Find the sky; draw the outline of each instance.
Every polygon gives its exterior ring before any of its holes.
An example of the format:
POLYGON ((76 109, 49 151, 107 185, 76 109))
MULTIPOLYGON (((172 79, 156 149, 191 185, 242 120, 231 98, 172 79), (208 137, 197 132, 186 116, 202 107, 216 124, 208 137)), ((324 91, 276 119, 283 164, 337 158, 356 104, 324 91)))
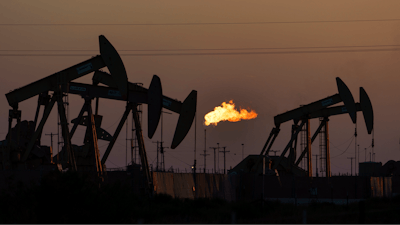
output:
MULTIPOLYGON (((375 141, 375 161, 385 163, 389 160, 398 161, 400 156, 400 119, 397 115, 400 110, 399 85, 400 32, 399 1, 340 1, 326 1, 210 0, 194 1, 172 0, 167 1, 91 0, 80 1, 22 0, 5 1, 0 0, 0 64, 2 71, 0 78, 0 89, 4 95, 0 100, 0 139, 6 139, 9 106, 5 97, 6 93, 74 65, 99 54, 98 35, 104 35, 110 41, 120 54, 125 66, 129 81, 143 83, 143 87, 149 87, 152 75, 157 74, 161 80, 164 95, 183 101, 192 90, 198 90, 196 133, 193 125, 184 141, 175 149, 166 149, 165 158, 166 169, 171 167, 187 170, 193 165, 196 147, 197 168, 204 168, 204 131, 206 129, 207 169, 213 169, 213 155, 209 147, 226 146, 226 168, 233 167, 242 160, 242 144, 244 144, 244 155, 259 154, 273 126, 273 116, 338 93, 335 78, 339 77, 347 84, 355 100, 359 102, 359 88, 363 87, 371 99, 375 117, 374 137, 375 141), (204 115, 225 101, 233 100, 237 107, 254 110, 259 114, 256 119, 237 122, 222 122, 215 126, 204 126, 204 115)), ((347 114, 330 117, 331 167, 332 173, 350 173, 350 157, 354 157, 355 151, 354 133, 355 127, 347 114)), ((113 134, 125 109, 125 103, 101 99, 98 113, 103 116, 102 128, 113 134)), ((126 139, 131 137, 131 116, 128 120, 128 136, 125 125, 106 163, 108 169, 126 166, 126 139)), ((357 116, 357 141, 360 151, 359 162, 368 161, 372 137, 368 134, 360 111, 357 116)), ((147 106, 143 105, 143 128, 149 164, 156 165, 156 141, 160 140, 160 125, 152 139, 147 138, 147 106)), ((165 146, 170 146, 177 121, 178 114, 164 114, 163 139, 165 146)), ((37 96, 19 103, 23 120, 33 120, 37 102, 37 96)), ((281 125, 281 131, 272 148, 281 152, 290 138, 291 121, 281 125)), ((76 118, 83 103, 82 97, 69 95, 69 120, 76 118)), ((55 109, 44 127, 44 134, 57 133, 55 109)), ((81 144, 85 129, 81 126, 72 140, 73 144, 81 144)), ((319 153, 318 138, 312 146, 313 155, 319 153)), ((101 156, 107 147, 107 142, 99 141, 101 156)), ((50 145, 50 136, 43 135, 41 144, 50 145)), ((91 74, 75 81, 91 83, 91 74)), ((319 121, 315 118, 311 123, 311 133, 317 128, 319 121)), ((218 167, 223 170, 223 158, 221 153, 218 167)))

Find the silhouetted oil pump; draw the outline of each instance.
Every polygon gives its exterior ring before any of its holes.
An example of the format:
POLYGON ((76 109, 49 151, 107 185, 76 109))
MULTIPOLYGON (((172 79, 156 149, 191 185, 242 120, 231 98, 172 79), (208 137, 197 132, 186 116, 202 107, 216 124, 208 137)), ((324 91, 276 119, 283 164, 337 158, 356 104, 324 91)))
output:
POLYGON ((95 57, 6 94, 9 105, 14 108, 9 112, 9 128, 8 143, 6 148, 2 147, 3 159, 2 163, 4 169, 19 168, 30 163, 31 153, 35 146, 40 145, 40 139, 43 127, 55 103, 57 103, 64 141, 64 149, 60 152, 63 168, 68 168, 72 170, 96 170, 100 178, 104 176, 104 165, 111 150, 128 115, 132 111, 136 129, 136 133, 139 143, 139 153, 141 158, 143 171, 145 175, 148 189, 152 189, 152 180, 148 164, 141 127, 137 113, 136 106, 143 103, 148 105, 148 137, 152 138, 159 123, 162 107, 180 114, 171 146, 172 149, 176 148, 186 136, 193 122, 197 103, 197 93, 194 89, 183 103, 179 101, 162 95, 161 79, 155 74, 148 89, 144 88, 135 84, 128 82, 125 68, 120 57, 115 49, 102 34, 99 38, 101 55, 95 57), (35 117, 33 133, 28 145, 25 149, 17 148, 12 142, 11 133, 12 120, 17 118, 17 138, 18 136, 21 114, 17 103, 38 95, 39 99, 35 117), (126 101, 126 109, 118 126, 113 136, 101 128, 102 116, 98 115, 99 98, 104 98, 122 101, 126 101), (85 102, 77 118, 72 120, 73 126, 69 132, 62 96, 66 94, 76 94, 82 96, 85 102), (72 146, 71 139, 78 125, 87 126, 84 146, 72 146), (93 84, 85 84, 72 82, 73 80, 88 74, 94 71, 93 84), (98 139, 106 140, 110 142, 101 161, 97 143, 98 139), (42 118, 36 129, 39 110, 43 104, 45 107, 42 118), (11 161, 10 152, 18 153, 23 156, 11 161), (91 103, 92 99, 96 99, 96 113, 93 115, 91 103), (111 74, 99 71, 103 67, 107 66, 111 74), (108 86, 98 86, 99 82, 108 86), (49 91, 53 91, 53 95, 49 95, 49 91), (86 112, 88 116, 82 116, 86 112))
POLYGON ((353 123, 356 123, 356 111, 362 111, 363 113, 368 132, 370 134, 373 128, 373 115, 372 106, 368 96, 363 88, 360 88, 360 103, 355 103, 352 94, 348 88, 340 78, 336 78, 337 85, 339 93, 287 112, 278 115, 274 117, 275 126, 272 130, 260 154, 260 156, 253 168, 257 168, 263 155, 268 155, 269 152, 276 138, 280 131, 280 124, 291 120, 295 121, 292 127, 292 135, 290 140, 277 160, 273 162, 273 170, 278 168, 279 165, 283 166, 288 170, 300 176, 307 176, 312 177, 312 172, 311 145, 323 127, 325 130, 324 137, 326 145, 325 153, 326 155, 326 176, 330 178, 330 160, 328 122, 330 116, 348 113, 353 123), (297 138, 299 133, 305 125, 306 129, 306 145, 296 162, 296 154, 297 138), (311 138, 310 125, 310 119, 323 117, 319 126, 313 136, 311 138), (299 163, 307 153, 307 167, 305 171, 298 167, 299 163), (281 165, 283 159, 286 158, 285 155, 290 148, 289 158, 285 161, 285 165, 281 165), (341 102, 345 105, 329 108, 328 107, 341 102))

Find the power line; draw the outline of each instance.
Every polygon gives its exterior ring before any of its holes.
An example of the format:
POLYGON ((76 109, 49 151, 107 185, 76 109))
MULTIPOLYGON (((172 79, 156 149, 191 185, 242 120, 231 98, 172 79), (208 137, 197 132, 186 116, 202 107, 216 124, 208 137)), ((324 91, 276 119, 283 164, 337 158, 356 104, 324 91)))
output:
POLYGON ((331 157, 331 158, 335 158, 344 154, 349 148, 354 139, 354 135, 351 141, 347 147, 341 154, 331 157))
POLYGON ((106 160, 115 166, 119 167, 117 168, 123 168, 115 164, 110 160, 108 160, 110 159, 106 160))
MULTIPOLYGON (((235 51, 248 50, 284 50, 307 49, 323 49, 346 48, 365 48, 388 47, 400 47, 400 45, 345 45, 343 46, 315 46, 301 47, 297 47, 263 48, 225 48, 203 49, 198 49, 200 48, 194 49, 142 49, 144 50, 136 49, 130 50, 126 49, 118 50, 120 52, 152 52, 175 51, 230 51, 237 50, 235 51)), ((73 50, 62 49, 58 50, 50 49, 46 50, 38 49, 22 50, 4 49, 0 51, 1 52, 57 52, 98 52, 99 50, 91 50, 89 49, 85 50, 71 49, 73 50)))
POLYGON ((340 169, 348 170, 346 169, 348 168, 345 168, 337 166, 336 165, 331 163, 331 165, 332 165, 340 169))
POLYGON ((337 147, 344 145, 345 143, 346 145, 346 143, 354 138, 354 135, 352 134, 349 139, 338 145, 334 145, 330 140, 329 142, 332 146, 333 144, 333 147, 337 148, 338 150, 342 150, 337 147))
POLYGON ((278 24, 300 24, 323 23, 348 23, 371 22, 393 22, 400 21, 400 19, 367 19, 363 20, 325 20, 303 21, 276 21, 254 22, 201 22, 195 23, 197 22, 189 23, 96 23, 98 24, 92 23, 84 23, 80 24, 72 23, 56 23, 52 24, 48 23, 28 24, 29 23, 14 24, 10 23, 6 24, 0 24, 0 26, 182 26, 205 25, 255 25, 278 24))
MULTIPOLYGON (((400 48, 392 48, 388 49, 368 49, 346 50, 334 50, 312 51, 286 51, 264 52, 235 52, 213 53, 169 53, 161 54, 163 53, 151 54, 119 54, 122 56, 136 56, 140 57, 147 56, 211 56, 234 55, 257 55, 280 54, 300 54, 323 53, 339 53, 362 52, 374 52, 395 51, 399 51, 400 48)), ((90 54, 0 54, 0 56, 13 57, 13 56, 26 57, 66 57, 93 56, 90 54)))
POLYGON ((174 156, 168 152, 165 152, 168 154, 172 157, 187 165, 190 166, 192 166, 187 163, 174 156))

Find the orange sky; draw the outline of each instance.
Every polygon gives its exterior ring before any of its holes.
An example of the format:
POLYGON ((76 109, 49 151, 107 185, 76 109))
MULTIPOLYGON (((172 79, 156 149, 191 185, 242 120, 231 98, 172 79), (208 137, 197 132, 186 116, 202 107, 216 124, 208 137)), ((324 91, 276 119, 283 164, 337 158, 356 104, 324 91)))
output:
MULTIPOLYGON (((400 21, 383 22, 300 23, 282 24, 162 26, 10 26, 0 25, 0 64, 2 71, 0 86, 3 94, 90 58, 90 56, 29 57, 15 56, 4 56, 4 54, 48 54, 41 52, 9 52, 5 50, 96 50, 82 54, 98 55, 98 36, 102 34, 119 50, 131 82, 142 82, 147 88, 154 73, 161 78, 164 94, 182 101, 193 90, 198 90, 197 145, 198 167, 203 167, 203 158, 199 155, 204 148, 204 133, 203 116, 224 101, 233 100, 237 106, 254 109, 259 115, 256 119, 234 123, 222 122, 215 127, 207 127, 207 147, 216 146, 217 141, 231 151, 227 157, 227 166, 235 166, 241 159, 241 143, 245 143, 245 154, 259 154, 273 125, 273 116, 337 93, 335 77, 340 77, 350 89, 357 102, 359 98, 359 87, 363 86, 371 98, 375 115, 375 143, 376 161, 398 160, 400 156, 399 140, 400 120, 397 115, 400 110, 399 89, 399 51, 389 51, 336 53, 271 54, 186 56, 124 56, 123 50, 201 49, 271 48, 335 46, 400 45, 400 21)), ((127 1, 121 0, 112 2, 103 0, 65 1, 14 0, 0 2, 0 24, 112 24, 215 23, 361 20, 398 19, 400 1, 220 1, 127 1)), ((331 155, 336 156, 346 149, 354 132, 354 127, 348 115, 331 117, 330 129, 331 139, 331 155)), ((193 164, 194 131, 193 126, 187 137, 177 149, 168 151, 165 155, 166 167, 187 168, 193 164)), ((124 110, 124 103, 102 100, 100 104, 100 114, 104 115, 102 127, 113 133, 124 110)), ((109 158, 108 167, 125 166, 125 129, 124 127, 109 158)), ((348 151, 339 157, 332 158, 332 173, 350 172, 350 157, 354 156, 354 141, 348 151)), ((164 115, 164 141, 170 146, 178 115, 164 115)), ((361 112, 358 116, 358 140, 361 150, 371 145, 371 136, 367 135, 361 112)), ((0 111, 0 139, 5 138, 7 131, 8 104, 4 95, 0 102, 3 107, 0 111)), ((20 103, 23 119, 33 120, 37 101, 36 97, 20 103)), ((284 124, 273 149, 282 150, 289 138, 291 122, 284 124)), ((152 140, 145 138, 149 164, 154 164, 156 146, 152 142, 160 138, 160 126, 152 140)), ((70 96, 70 120, 77 116, 83 101, 80 97, 70 96)), ((45 127, 44 133, 56 132, 55 109, 45 127)), ((144 105, 144 132, 147 134, 146 109, 144 105)), ((207 160, 208 169, 212 169, 213 159, 211 155, 207 160)), ((41 143, 50 145, 50 137, 44 136, 41 143)), ((87 76, 77 81, 90 83, 91 76, 87 76)), ((101 154, 105 150, 107 142, 100 142, 101 154)), ((318 140, 313 145, 313 154, 318 151, 318 140)), ((319 123, 316 119, 312 124, 314 131, 319 123)), ((364 161, 364 151, 360 151, 361 161, 364 161)), ((73 138, 73 142, 79 145, 81 140, 73 138)), ((79 132, 83 137, 84 129, 80 127, 79 132)), ((67 55, 72 52, 60 52, 67 55)))

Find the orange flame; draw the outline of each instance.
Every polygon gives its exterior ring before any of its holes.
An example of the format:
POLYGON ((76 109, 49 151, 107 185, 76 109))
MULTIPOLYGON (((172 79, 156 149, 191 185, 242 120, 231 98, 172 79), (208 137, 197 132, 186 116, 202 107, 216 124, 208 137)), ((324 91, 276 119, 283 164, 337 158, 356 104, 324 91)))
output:
POLYGON ((253 110, 250 111, 250 112, 245 109, 240 109, 240 113, 239 111, 235 109, 235 105, 231 99, 228 103, 224 102, 219 106, 218 106, 213 109, 215 110, 208 113, 204 116, 205 121, 204 125, 209 126, 210 124, 217 125, 218 122, 223 121, 237 122, 241 120, 248 120, 256 118, 258 114, 253 110))

